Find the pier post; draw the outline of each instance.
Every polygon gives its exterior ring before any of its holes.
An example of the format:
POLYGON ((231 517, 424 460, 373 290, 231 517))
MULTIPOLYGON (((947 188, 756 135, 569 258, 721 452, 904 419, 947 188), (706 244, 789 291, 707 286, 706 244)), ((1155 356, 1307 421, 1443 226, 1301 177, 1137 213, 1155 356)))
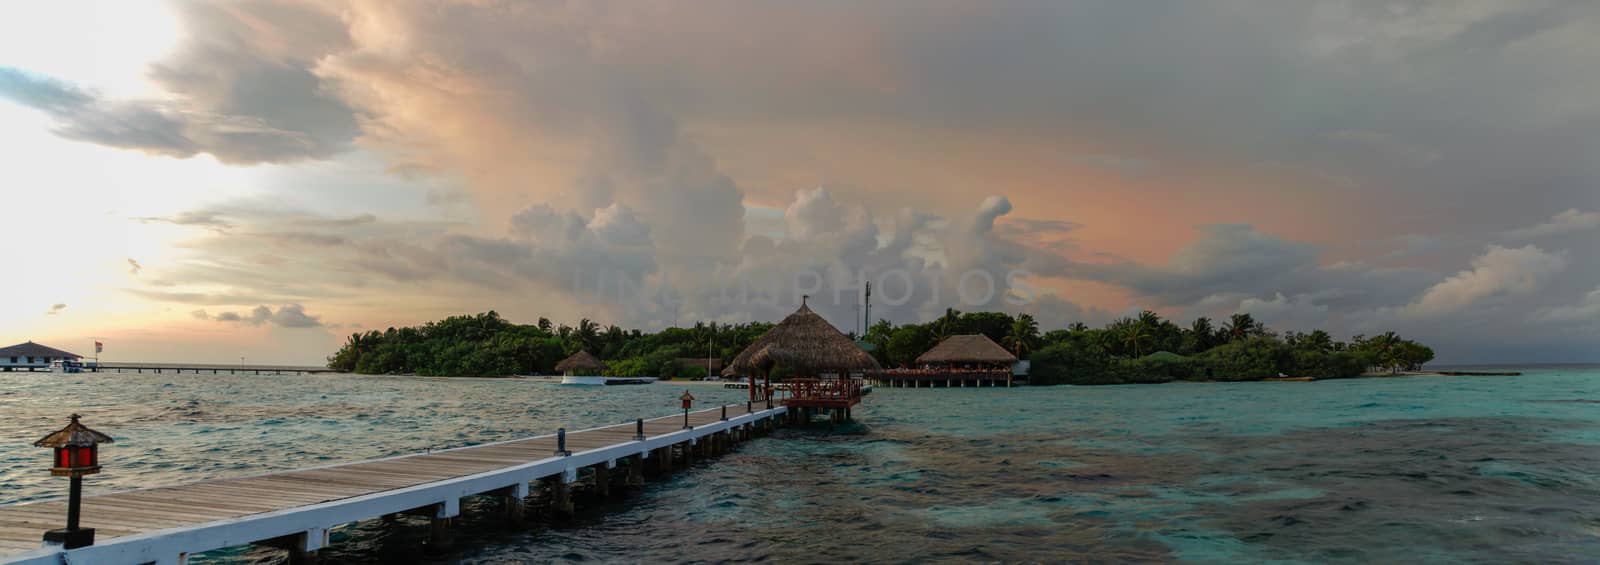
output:
POLYGON ((692 439, 680 445, 682 446, 683 464, 686 469, 692 466, 694 455, 695 440, 692 439))
POLYGON ((563 472, 548 479, 551 491, 551 510, 559 516, 569 516, 574 513, 574 507, 572 501, 567 473, 563 472))
POLYGON ((657 461, 657 472, 661 475, 669 475, 673 469, 673 455, 671 446, 657 449, 652 457, 657 461))
POLYGON ((527 482, 520 482, 504 490, 501 495, 504 513, 510 524, 520 526, 525 523, 526 509, 526 499, 530 494, 530 488, 527 482))
POLYGON ((430 549, 436 549, 440 550, 447 549, 454 544, 453 528, 453 520, 460 512, 459 499, 451 498, 442 503, 434 505, 434 513, 430 516, 429 545, 430 549))
POLYGON ((317 563, 319 550, 327 545, 327 529, 317 528, 303 532, 257 542, 257 545, 285 550, 288 554, 288 563, 295 565, 312 565, 317 563))
POLYGON ((641 455, 637 455, 628 459, 628 466, 626 476, 626 484, 629 486, 644 486, 644 475, 643 471, 644 465, 644 460, 641 455))
POLYGON ((593 466, 595 490, 598 495, 602 497, 610 497, 611 493, 610 488, 610 472, 609 465, 612 463, 601 463, 593 466))

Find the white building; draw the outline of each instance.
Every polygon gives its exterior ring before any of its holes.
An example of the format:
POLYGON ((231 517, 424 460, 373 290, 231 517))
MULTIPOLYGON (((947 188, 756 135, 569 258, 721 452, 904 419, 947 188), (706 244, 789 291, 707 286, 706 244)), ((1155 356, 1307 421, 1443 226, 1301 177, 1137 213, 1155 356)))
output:
POLYGON ((54 362, 70 360, 80 360, 82 356, 29 341, 0 349, 0 371, 51 369, 54 362))

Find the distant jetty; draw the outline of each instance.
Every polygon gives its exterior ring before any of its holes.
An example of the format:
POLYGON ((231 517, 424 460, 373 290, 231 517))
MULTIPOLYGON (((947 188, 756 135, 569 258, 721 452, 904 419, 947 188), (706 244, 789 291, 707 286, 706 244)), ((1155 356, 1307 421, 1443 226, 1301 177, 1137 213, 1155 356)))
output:
POLYGON ((1447 376, 1519 376, 1523 373, 1514 371, 1434 371, 1435 374, 1447 376))

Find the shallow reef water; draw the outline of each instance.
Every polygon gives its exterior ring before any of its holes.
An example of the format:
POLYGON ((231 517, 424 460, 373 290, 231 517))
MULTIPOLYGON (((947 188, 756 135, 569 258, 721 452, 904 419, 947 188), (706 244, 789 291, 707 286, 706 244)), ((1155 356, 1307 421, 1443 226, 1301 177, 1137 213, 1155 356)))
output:
MULTIPOLYGON (((469 501, 455 550, 425 550, 425 520, 364 521, 337 529, 324 559, 342 563, 416 562, 467 563, 772 561, 777 562, 1227 562, 1594 563, 1600 547, 1600 368, 1543 366, 1518 377, 1415 377, 1296 383, 1241 383, 973 389, 878 389, 856 412, 857 422, 836 428, 787 429, 608 501, 581 494, 579 515, 562 520, 536 518, 520 529, 505 526, 489 499, 469 501)), ((665 385, 582 388, 516 380, 324 376, 45 374, 0 375, 0 504, 58 496, 65 486, 47 476, 48 454, 28 443, 66 421, 62 409, 83 412, 86 423, 118 438, 102 452, 107 471, 89 480, 90 492, 175 483, 459 446, 672 413, 682 388, 665 385)), ((244 547, 195 556, 195 563, 278 563, 285 557, 276 550, 244 547)), ((701 402, 743 402, 743 391, 696 387, 701 402)))

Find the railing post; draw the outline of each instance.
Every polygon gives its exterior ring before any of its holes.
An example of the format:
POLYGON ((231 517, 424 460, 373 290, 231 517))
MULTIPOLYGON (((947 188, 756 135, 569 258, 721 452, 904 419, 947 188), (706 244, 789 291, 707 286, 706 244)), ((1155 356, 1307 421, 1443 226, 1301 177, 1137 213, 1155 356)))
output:
POLYGON ((644 423, 642 418, 636 418, 636 433, 634 437, 634 441, 644 441, 646 438, 644 432, 644 423))
POLYGON ((727 411, 727 405, 723 404, 721 407, 721 420, 724 421, 728 420, 727 411))
POLYGON ((566 430, 563 428, 559 428, 557 436, 558 442, 557 448, 555 451, 555 455, 562 456, 570 456, 572 453, 566 449, 566 430))

